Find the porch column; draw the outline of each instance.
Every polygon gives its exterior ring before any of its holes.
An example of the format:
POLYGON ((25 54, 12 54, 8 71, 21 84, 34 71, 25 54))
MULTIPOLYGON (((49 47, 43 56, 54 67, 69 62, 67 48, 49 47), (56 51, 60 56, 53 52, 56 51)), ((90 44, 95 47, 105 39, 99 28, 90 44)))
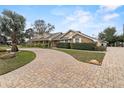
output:
POLYGON ((43 43, 44 45, 44 41, 42 41, 43 43))

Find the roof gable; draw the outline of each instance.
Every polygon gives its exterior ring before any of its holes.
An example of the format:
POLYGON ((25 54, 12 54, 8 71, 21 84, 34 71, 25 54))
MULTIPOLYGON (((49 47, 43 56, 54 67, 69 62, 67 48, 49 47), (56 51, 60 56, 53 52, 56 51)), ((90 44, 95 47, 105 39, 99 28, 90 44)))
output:
POLYGON ((51 34, 48 38, 47 36, 47 39, 52 39, 50 40, 55 39, 60 39, 58 38, 62 36, 62 33, 60 31, 59 33, 55 33, 51 34))
POLYGON ((78 34, 76 34, 71 38, 84 38, 89 40, 94 41, 94 40, 82 35, 77 33, 78 34))
POLYGON ((72 36, 75 35, 75 31, 71 30, 70 30, 64 34, 61 38, 62 39, 66 38, 67 39, 74 37, 72 36))
POLYGON ((69 30, 69 31, 63 34, 62 32, 54 33, 45 34, 41 36, 38 37, 38 36, 35 38, 32 39, 46 40, 64 40, 71 39, 75 36, 78 35, 82 37, 84 37, 91 40, 95 41, 99 41, 97 39, 92 37, 80 32, 81 31, 77 31, 69 30))
POLYGON ((98 39, 92 37, 80 32, 81 31, 77 31, 69 30, 68 32, 63 35, 61 39, 70 39, 74 37, 75 35, 79 35, 92 40, 95 41, 98 39))

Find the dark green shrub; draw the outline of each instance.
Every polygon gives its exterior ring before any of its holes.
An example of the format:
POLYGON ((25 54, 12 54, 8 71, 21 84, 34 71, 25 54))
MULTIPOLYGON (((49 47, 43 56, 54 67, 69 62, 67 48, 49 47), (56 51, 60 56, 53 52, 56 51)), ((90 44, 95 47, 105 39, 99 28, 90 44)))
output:
POLYGON ((62 48, 73 49, 86 50, 95 50, 96 44, 92 43, 60 43, 56 46, 59 48, 62 48))
POLYGON ((35 43, 33 47, 41 47, 43 46, 39 43, 36 44, 35 43))
POLYGON ((31 43, 29 44, 29 43, 22 46, 24 47, 33 47, 35 45, 31 43))
POLYGON ((40 44, 39 47, 42 48, 48 48, 48 44, 40 44))
POLYGON ((58 43, 57 46, 59 48, 65 48, 70 49, 70 43, 58 43))
POLYGON ((47 44, 35 43, 28 43, 30 44, 25 44, 21 46, 24 47, 32 47, 45 48, 49 48, 49 45, 47 44))
POLYGON ((50 48, 49 44, 44 44, 44 47, 42 48, 50 48))
POLYGON ((95 50, 95 48, 96 44, 90 43, 71 43, 71 49, 75 49, 84 50, 95 50))
POLYGON ((20 44, 21 47, 26 47, 26 44, 20 44))
POLYGON ((98 46, 100 47, 96 46, 95 49, 97 51, 106 51, 106 47, 102 46, 98 46))

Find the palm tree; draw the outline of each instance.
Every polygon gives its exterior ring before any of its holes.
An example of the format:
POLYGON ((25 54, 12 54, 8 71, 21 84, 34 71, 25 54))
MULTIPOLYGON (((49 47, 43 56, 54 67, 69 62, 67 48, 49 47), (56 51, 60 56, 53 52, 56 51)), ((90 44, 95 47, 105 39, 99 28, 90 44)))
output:
POLYGON ((5 10, 2 12, 2 16, 0 16, 0 20, 1 30, 4 34, 10 37, 11 37, 12 42, 12 46, 11 51, 14 52, 18 51, 17 43, 18 43, 17 39, 17 35, 21 33, 23 30, 24 32, 25 23, 25 19, 22 15, 18 14, 15 12, 9 10, 5 10))

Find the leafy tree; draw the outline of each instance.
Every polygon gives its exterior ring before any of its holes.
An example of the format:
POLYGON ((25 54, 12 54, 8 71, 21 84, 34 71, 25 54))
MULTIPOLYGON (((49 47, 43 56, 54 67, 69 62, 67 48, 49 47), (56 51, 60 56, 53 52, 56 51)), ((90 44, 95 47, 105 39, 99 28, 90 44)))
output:
POLYGON ((12 46, 11 51, 14 52, 18 51, 17 42, 18 44, 17 39, 17 35, 19 35, 23 30, 24 32, 25 23, 25 19, 22 15, 18 14, 15 12, 9 10, 5 10, 2 12, 2 16, 0 16, 0 22, 1 28, 0 28, 3 33, 8 36, 11 37, 12 42, 12 46))
POLYGON ((36 20, 34 23, 34 28, 38 33, 42 35, 42 34, 51 32, 52 31, 55 29, 54 25, 49 24, 51 23, 46 24, 44 20, 36 20))
POLYGON ((124 42, 124 35, 122 34, 117 36, 117 41, 122 42, 124 42))
POLYGON ((28 28, 25 33, 26 38, 27 38, 31 39, 34 35, 34 30, 32 28, 28 28))
POLYGON ((116 42, 116 37, 117 37, 115 33, 116 33, 116 31, 115 27, 110 27, 106 28, 103 32, 99 33, 98 38, 99 36, 99 40, 103 41, 107 41, 109 45, 110 44, 114 44, 112 43, 116 42))
POLYGON ((105 41, 105 34, 102 32, 100 32, 98 36, 98 39, 102 41, 105 41))

